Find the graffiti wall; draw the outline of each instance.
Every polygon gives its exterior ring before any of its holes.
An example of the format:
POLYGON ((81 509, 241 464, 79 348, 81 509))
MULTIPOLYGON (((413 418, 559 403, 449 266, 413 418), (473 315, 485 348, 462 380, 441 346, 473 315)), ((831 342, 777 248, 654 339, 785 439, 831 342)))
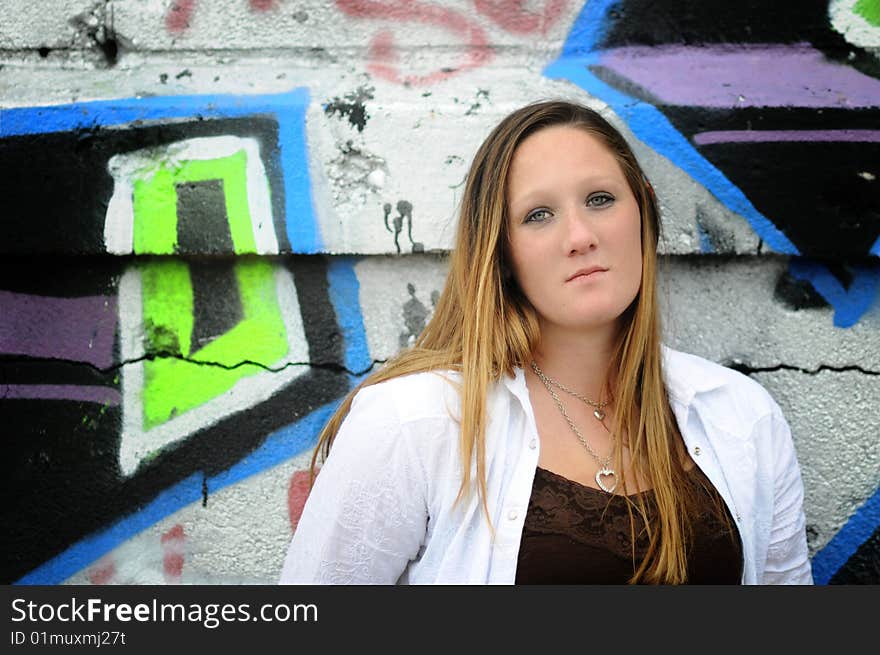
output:
POLYGON ((4 436, 4 584, 274 583, 308 492, 308 464, 319 429, 351 385, 414 340, 429 319, 442 289, 466 169, 482 137, 505 113, 527 102, 552 97, 576 100, 602 111, 630 140, 659 196, 663 221, 661 287, 666 342, 751 375, 774 395, 791 423, 805 482, 808 540, 817 583, 880 583, 880 166, 880 7, 869 0, 810 0, 796 3, 616 0, 305 1, 275 0, 50 0, 39 15, 15 1, 0 25, 0 166, 5 182, 0 237, 0 410, 4 436))

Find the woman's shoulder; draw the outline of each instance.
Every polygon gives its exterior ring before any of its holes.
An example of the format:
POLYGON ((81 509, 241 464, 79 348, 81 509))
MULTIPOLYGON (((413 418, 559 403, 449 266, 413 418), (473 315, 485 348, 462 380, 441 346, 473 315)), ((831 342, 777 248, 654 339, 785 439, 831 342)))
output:
POLYGON ((362 387, 353 396, 351 405, 341 424, 334 440, 330 460, 336 452, 336 461, 349 462, 351 467, 359 467, 368 462, 383 461, 386 465, 393 460, 399 464, 411 455, 420 459, 431 458, 436 450, 449 441, 443 437, 457 435, 455 423, 447 407, 457 395, 451 383, 455 376, 452 372, 422 372, 398 376, 362 387))
POLYGON ((453 370, 432 370, 401 375, 361 388, 354 397, 352 404, 352 410, 368 409, 369 411, 396 417, 401 421, 407 422, 421 418, 441 417, 450 418, 450 410, 457 410, 459 403, 458 389, 461 379, 460 373, 453 370))
POLYGON ((745 413, 759 416, 778 412, 778 406, 772 396, 762 384, 742 372, 700 356, 663 346, 662 350, 664 378, 671 394, 682 400, 689 401, 701 395, 708 399, 724 400, 723 406, 733 403, 733 407, 739 415, 745 413))

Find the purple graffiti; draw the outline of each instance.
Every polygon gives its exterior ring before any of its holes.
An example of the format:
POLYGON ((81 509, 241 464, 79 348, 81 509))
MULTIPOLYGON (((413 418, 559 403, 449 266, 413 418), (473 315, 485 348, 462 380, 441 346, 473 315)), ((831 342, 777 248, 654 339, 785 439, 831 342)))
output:
POLYGON ((69 400, 94 403, 111 406, 118 406, 121 402, 121 394, 115 389, 100 386, 78 385, 0 385, 0 398, 7 399, 69 400))
POLYGON ((86 362, 100 368, 109 368, 113 363, 113 348, 116 329, 117 299, 107 296, 95 296, 71 298, 51 297, 0 291, 0 353, 8 355, 18 355, 86 362))
POLYGON ((716 107, 836 107, 849 108, 876 107, 880 96, 880 81, 867 76, 852 68, 830 61, 819 51, 806 44, 791 45, 726 45, 699 47, 672 45, 622 47, 602 52, 601 65, 638 85, 666 105, 716 107))
POLYGON ((753 143, 768 142, 880 142, 880 130, 842 129, 844 130, 723 130, 702 132, 694 134, 693 139, 696 144, 701 145, 720 143, 749 142, 753 143))

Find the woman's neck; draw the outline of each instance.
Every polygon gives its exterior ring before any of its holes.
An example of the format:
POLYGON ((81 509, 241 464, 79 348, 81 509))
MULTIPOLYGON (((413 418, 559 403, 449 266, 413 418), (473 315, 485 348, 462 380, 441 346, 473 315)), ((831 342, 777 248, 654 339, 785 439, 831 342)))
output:
MULTIPOLYGON (((541 341, 534 355, 534 360, 546 375, 573 390, 597 400, 605 395, 603 388, 609 364, 612 358, 616 334, 614 329, 575 330, 567 330, 542 326, 541 341)), ((529 366, 526 373, 535 374, 529 366)))

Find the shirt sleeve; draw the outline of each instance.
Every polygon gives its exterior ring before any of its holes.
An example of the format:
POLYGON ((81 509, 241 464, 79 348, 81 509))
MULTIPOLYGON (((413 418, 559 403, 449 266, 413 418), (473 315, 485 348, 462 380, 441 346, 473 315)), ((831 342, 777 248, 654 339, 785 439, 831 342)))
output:
POLYGON ((765 566, 760 580, 762 584, 813 584, 806 540, 803 483, 789 426, 775 402, 770 419, 774 452, 775 495, 770 538, 765 566))
POLYGON ((359 390, 339 431, 328 456, 316 479, 288 549, 280 580, 280 584, 394 584, 418 553, 426 534, 427 516, 424 473, 408 433, 398 418, 397 408, 386 387, 382 383, 359 390))

